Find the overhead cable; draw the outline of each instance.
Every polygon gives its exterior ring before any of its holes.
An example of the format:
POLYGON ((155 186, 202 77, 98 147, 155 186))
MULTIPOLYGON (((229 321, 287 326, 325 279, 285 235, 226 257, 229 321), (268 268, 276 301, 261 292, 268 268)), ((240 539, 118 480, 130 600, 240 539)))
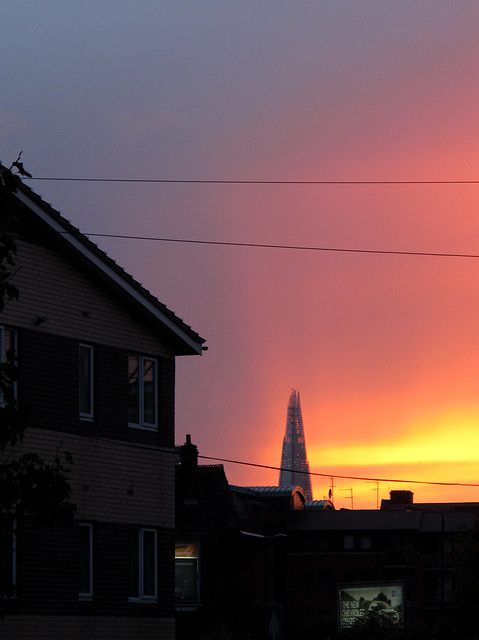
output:
POLYGON ((289 245, 262 243, 220 241, 187 239, 160 237, 123 235, 119 234, 95 233, 84 232, 84 235, 91 237, 100 237, 122 239, 148 241, 178 243, 184 243, 208 245, 261 248, 325 252, 353 253, 370 254, 408 256, 454 258, 479 258, 479 254, 436 252, 396 250, 363 249, 353 248, 326 247, 299 245, 289 245))
MULTIPOLYGON (((373 482, 392 483, 417 484, 450 487, 479 487, 479 483, 470 483, 446 481, 434 481, 403 479, 385 478, 379 478, 363 476, 344 475, 336 474, 331 472, 325 473, 295 470, 295 473, 302 474, 308 474, 312 476, 330 478, 373 482)), ((238 460, 225 458, 218 456, 209 456, 198 454, 199 459, 246 466, 276 471, 282 471, 282 467, 238 460)), ((181 445, 169 448, 159 446, 130 442, 129 446, 142 450, 155 451, 167 454, 178 456, 181 445)), ((108 443, 112 442, 106 438, 98 437, 98 440, 108 443)), ((284 469, 290 472, 291 469, 284 469)))
POLYGON ((27 180, 52 181, 114 183, 187 184, 260 185, 475 185, 479 184, 479 180, 250 180, 228 179, 189 179, 133 178, 112 178, 70 177, 35 177, 22 179, 27 180))
MULTIPOLYGON (((402 479, 364 477, 360 476, 342 475, 330 473, 323 473, 307 471, 294 470, 294 473, 301 473, 307 475, 331 478, 348 479, 352 480, 394 483, 421 484, 427 485, 446 486, 479 487, 479 483, 446 482, 402 479)), ((227 463, 256 467, 278 471, 284 468, 247 462, 210 456, 198 455, 199 458, 227 463)), ((291 469, 285 469, 283 470, 291 471, 291 469)))

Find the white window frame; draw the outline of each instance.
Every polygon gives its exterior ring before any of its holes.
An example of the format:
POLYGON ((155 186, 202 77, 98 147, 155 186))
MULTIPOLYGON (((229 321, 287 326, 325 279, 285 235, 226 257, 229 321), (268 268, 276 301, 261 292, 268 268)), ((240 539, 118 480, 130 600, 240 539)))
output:
POLYGON ((158 541, 157 530, 152 528, 140 528, 134 531, 137 535, 138 547, 137 565, 138 569, 138 595, 128 597, 130 602, 157 602, 158 598, 158 541), (154 577, 154 594, 145 594, 143 590, 144 586, 145 569, 144 558, 144 537, 145 533, 153 533, 154 539, 154 557, 153 561, 154 577))
POLYGON ((158 426, 158 360, 153 357, 132 353, 128 354, 128 372, 129 369, 130 358, 137 358, 138 384, 138 422, 128 422, 129 427, 147 430, 156 430, 158 426), (148 422, 145 419, 145 397, 144 378, 145 362, 150 362, 153 364, 154 384, 154 422, 148 422))
POLYGON ((90 370, 89 382, 90 390, 89 388, 90 406, 88 411, 81 411, 81 387, 82 379, 80 370, 79 387, 79 414, 81 419, 88 420, 93 420, 94 416, 94 346, 84 343, 79 343, 79 367, 81 364, 81 359, 80 355, 83 349, 89 352, 89 372, 90 370))
POLYGON ((83 592, 79 591, 79 599, 87 600, 91 600, 93 596, 93 525, 89 523, 79 523, 79 527, 83 528, 88 529, 89 549, 89 591, 87 592, 83 592))
MULTIPOLYGON (((5 335, 6 330, 11 333, 13 340, 13 347, 15 354, 14 364, 17 364, 17 354, 18 338, 18 334, 17 330, 4 325, 0 325, 0 363, 2 364, 6 362, 5 335)), ((17 399, 17 382, 16 380, 13 382, 14 398, 17 399)), ((0 406, 4 406, 4 401, 2 392, 0 390, 0 406)))

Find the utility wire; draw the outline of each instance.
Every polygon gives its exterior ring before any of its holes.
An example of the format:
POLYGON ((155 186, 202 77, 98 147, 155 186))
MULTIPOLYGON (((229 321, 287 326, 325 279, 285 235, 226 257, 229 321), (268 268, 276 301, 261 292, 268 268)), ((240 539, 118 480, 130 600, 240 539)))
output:
MULTIPOLYGON (((300 470, 295 470, 294 473, 330 478, 372 482, 416 484, 440 486, 461 487, 479 487, 479 483, 447 482, 417 480, 369 477, 346 475, 333 474, 333 473, 308 472, 300 470)), ((214 456, 209 456, 198 454, 198 458, 206 460, 252 467, 277 471, 293 471, 282 467, 237 460, 214 456)), ((141 443, 129 442, 128 445, 134 448, 147 451, 154 451, 177 456, 182 445, 168 448, 152 445, 148 445, 141 443)), ((98 440, 111 445, 111 440, 106 438, 98 437, 98 440)))
POLYGON ((457 253, 413 251, 404 251, 364 249, 329 247, 310 246, 300 245, 288 245, 261 243, 233 242, 171 238, 140 236, 100 233, 87 233, 83 234, 92 237, 101 237, 123 239, 148 241, 178 243, 184 243, 208 245, 246 247, 309 251, 324 252, 356 253, 369 254, 432 257, 465 258, 479 258, 479 254, 463 254, 457 253))
MULTIPOLYGON (((301 473, 307 475, 323 477, 355 480, 362 481, 367 481, 397 483, 418 484, 443 486, 479 487, 479 483, 444 482, 385 478, 377 478, 356 476, 332 474, 333 473, 306 472, 306 471, 294 470, 294 473, 301 473)), ((199 458, 221 462, 255 467, 279 471, 293 471, 285 468, 266 465, 216 457, 198 455, 199 458)))
POLYGON ((203 184, 246 185, 475 185, 479 184, 479 180, 245 180, 223 179, 160 179, 138 178, 96 178, 64 177, 32 177, 34 178, 23 177, 24 180, 54 181, 83 182, 112 183, 138 183, 167 184, 203 184))
MULTIPOLYGON (((479 483, 446 482, 385 478, 376 478, 357 476, 333 474, 332 473, 309 472, 298 470, 294 473, 303 474, 307 474, 312 476, 353 480, 361 481, 389 483, 397 483, 418 484, 440 486, 469 487, 479 487, 479 483)), ((198 458, 217 462, 241 465, 246 466, 277 471, 291 471, 291 469, 275 466, 224 458, 217 456, 209 456, 198 454, 198 458)), ((159 452, 177 456, 182 445, 168 448, 140 443, 129 442, 128 445, 138 449, 150 451, 154 450, 159 452)), ((98 439, 106 443, 111 443, 111 440, 100 437, 98 439)))

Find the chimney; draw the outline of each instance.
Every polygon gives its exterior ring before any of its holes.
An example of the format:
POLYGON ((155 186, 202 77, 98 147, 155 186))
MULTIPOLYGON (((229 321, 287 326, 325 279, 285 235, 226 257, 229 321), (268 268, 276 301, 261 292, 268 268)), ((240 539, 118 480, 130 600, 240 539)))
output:
POLYGON ((406 490, 391 490, 390 493, 390 505, 413 505, 413 492, 406 490))
POLYGON ((181 466, 185 468, 185 470, 192 470, 198 467, 198 451, 197 446, 191 443, 191 436, 189 433, 186 437, 186 443, 180 447, 180 456, 181 466))

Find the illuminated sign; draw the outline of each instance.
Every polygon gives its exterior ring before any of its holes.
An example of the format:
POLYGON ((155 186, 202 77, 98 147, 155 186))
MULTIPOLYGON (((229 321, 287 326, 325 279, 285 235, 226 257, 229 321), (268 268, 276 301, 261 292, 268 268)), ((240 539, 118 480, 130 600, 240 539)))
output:
POLYGON ((175 545, 175 558, 198 558, 198 544, 194 543, 176 542, 175 545))
POLYGON ((339 629, 352 627, 357 619, 367 616, 380 616, 386 618, 395 624, 401 624, 403 619, 404 599, 404 589, 402 583, 367 583, 359 584, 341 585, 338 589, 339 629))

